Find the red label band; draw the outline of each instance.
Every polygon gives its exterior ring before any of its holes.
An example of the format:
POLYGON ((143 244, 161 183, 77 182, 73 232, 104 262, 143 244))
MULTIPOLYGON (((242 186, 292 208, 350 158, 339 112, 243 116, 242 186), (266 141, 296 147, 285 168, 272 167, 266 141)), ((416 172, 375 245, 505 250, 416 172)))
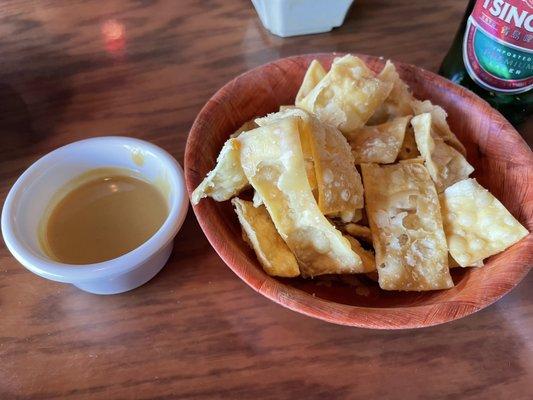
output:
POLYGON ((471 15, 480 28, 489 34, 509 44, 532 51, 533 47, 533 0, 478 0, 471 15))
POLYGON ((533 15, 532 0, 478 0, 471 15, 468 20, 463 42, 463 60, 468 73, 475 82, 482 87, 497 92, 513 94, 526 92, 533 87, 533 31, 533 15))

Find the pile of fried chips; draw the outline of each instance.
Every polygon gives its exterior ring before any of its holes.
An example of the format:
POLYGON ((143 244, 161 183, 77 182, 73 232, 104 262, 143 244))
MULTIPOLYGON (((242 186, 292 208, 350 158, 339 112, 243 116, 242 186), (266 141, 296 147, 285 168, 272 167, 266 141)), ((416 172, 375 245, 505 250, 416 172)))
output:
POLYGON ((193 193, 190 200, 196 205, 202 198, 210 197, 217 201, 232 200, 246 240, 253 249, 267 274, 282 277, 312 277, 325 274, 378 273, 380 287, 385 290, 422 291, 453 287, 449 267, 483 266, 483 259, 506 249, 529 233, 494 196, 469 177, 474 169, 467 161, 465 148, 448 126, 444 109, 429 102, 416 100, 390 61, 376 76, 359 57, 348 55, 334 60, 328 73, 316 59, 310 64, 293 106, 282 106, 278 112, 247 122, 232 135, 222 148, 215 167, 193 193), (252 187, 254 191, 253 202, 235 197, 252 187))

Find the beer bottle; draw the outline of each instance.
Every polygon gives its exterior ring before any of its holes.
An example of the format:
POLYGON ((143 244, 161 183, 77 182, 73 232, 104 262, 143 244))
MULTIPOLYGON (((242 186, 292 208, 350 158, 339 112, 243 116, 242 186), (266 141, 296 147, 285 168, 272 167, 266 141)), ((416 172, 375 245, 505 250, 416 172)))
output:
POLYGON ((516 125, 530 116, 533 110, 533 0, 470 0, 461 24, 450 49, 440 67, 439 74, 473 91, 497 109, 512 123, 516 125))

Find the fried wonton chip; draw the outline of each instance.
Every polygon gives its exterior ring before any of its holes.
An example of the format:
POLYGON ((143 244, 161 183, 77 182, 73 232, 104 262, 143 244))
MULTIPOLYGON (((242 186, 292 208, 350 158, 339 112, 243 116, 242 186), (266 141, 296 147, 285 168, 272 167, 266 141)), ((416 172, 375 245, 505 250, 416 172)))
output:
MULTIPOLYGON (((308 118, 309 114, 304 110, 298 107, 288 106, 277 112, 270 113, 265 116, 255 119, 254 121, 258 126, 263 127, 270 125, 274 125, 280 121, 289 118, 294 118, 303 119, 308 118)), ((306 153, 311 154, 311 147, 307 140, 303 140, 302 144, 302 150, 305 157, 306 153)))
POLYGON ((340 219, 343 223, 354 223, 360 221, 363 217, 363 209, 356 209, 352 211, 346 211, 334 214, 328 215, 329 218, 336 218, 340 219))
MULTIPOLYGON (((301 109, 293 109, 271 114, 255 121, 261 126, 267 126, 281 119, 289 117, 295 117, 299 119, 298 129, 307 166, 313 165, 316 179, 316 186, 318 190, 318 205, 323 214, 331 216, 341 213, 347 213, 354 214, 356 210, 363 208, 363 188, 360 176, 355 167, 350 147, 344 136, 334 127, 321 122, 312 115, 301 109)), ((314 174, 308 172, 308 178, 314 174)))
POLYGON ((230 135, 230 138, 234 138, 238 137, 241 133, 257 128, 259 126, 253 121, 255 120, 251 120, 246 122, 238 128, 235 132, 230 135))
POLYGON ((313 60, 310 64, 307 70, 302 83, 296 97, 295 101, 295 105, 298 106, 302 99, 309 94, 314 87, 322 80, 326 74, 325 70, 318 60, 313 60))
POLYGON ((352 218, 346 219, 348 218, 343 218, 343 215, 341 215, 341 218, 343 221, 355 223, 363 219, 363 215, 364 209, 356 209, 353 213, 353 214, 349 216, 352 218))
POLYGON ((362 127, 381 104, 387 97, 392 89, 393 84, 389 82, 381 82, 361 59, 351 55, 347 55, 334 61, 329 72, 299 103, 301 107, 312 113, 316 114, 319 119, 338 128, 343 132, 348 132, 362 127))
POLYGON ((376 269, 374 252, 364 249, 358 241, 353 237, 349 235, 343 236, 350 242, 352 249, 355 253, 359 255, 362 261, 363 269, 365 273, 377 270, 376 269))
POLYGON ((284 111, 297 108, 299 108, 294 105, 282 105, 279 107, 279 111, 284 111))
POLYGON ((435 188, 424 165, 413 163, 381 166, 374 164, 362 164, 363 179, 365 188, 366 206, 373 238, 380 288, 388 290, 419 291, 441 289, 452 287, 453 282, 449 273, 447 246, 442 224, 439 202, 435 188))
POLYGON ((350 235, 356 238, 361 239, 368 243, 372 244, 372 240, 373 240, 370 228, 365 226, 360 225, 353 223, 349 223, 343 226, 344 230, 350 235))
POLYGON ((446 120, 447 114, 445 110, 441 107, 433 104, 428 100, 422 101, 414 100, 412 104, 413 109, 416 115, 427 113, 431 114, 435 132, 442 138, 445 143, 459 151, 462 155, 466 156, 466 150, 464 146, 450 129, 446 120))
POLYGON ((284 277, 294 277, 300 274, 299 268, 296 259, 286 244, 276 230, 268 212, 264 206, 254 207, 251 202, 242 200, 238 198, 232 198, 232 204, 233 204, 240 223, 245 234, 263 268, 268 275, 284 277))
POLYGON ((425 161, 423 157, 415 157, 417 158, 413 158, 401 160, 400 159, 399 163, 404 164, 416 163, 419 164, 424 164, 424 160, 425 161))
POLYGON ((295 117, 287 117, 268 125, 242 134, 238 139, 242 145, 241 154, 241 163, 246 176, 251 184, 261 197, 269 213, 278 232, 296 257, 300 267, 300 271, 303 276, 312 276, 331 273, 353 273, 360 272, 364 269, 360 257, 352 250, 349 242, 322 214, 313 196, 306 176, 305 165, 298 127, 299 119, 295 117))
POLYGON ((410 124, 406 129, 403 142, 399 153, 397 158, 399 161, 417 158, 420 154, 417 147, 415 139, 414 130, 410 124))
POLYGON ((351 147, 356 164, 367 163, 376 163, 385 164, 392 163, 396 160, 403 142, 406 128, 411 116, 405 116, 391 120, 380 125, 372 126, 365 126, 354 131, 345 134, 351 147))
POLYGON ((248 181, 241 167, 240 157, 239 142, 234 138, 229 138, 225 143, 217 159, 217 163, 214 169, 208 173, 204 179, 191 195, 191 201, 193 205, 198 204, 201 199, 206 197, 210 197, 217 201, 223 201, 228 200, 236 195, 248 185, 248 181))
POLYGON ((475 170, 467 161, 463 155, 454 148, 446 144, 442 138, 436 133, 433 127, 433 117, 428 112, 417 116, 410 120, 415 132, 415 139, 419 150, 425 161, 425 165, 428 170, 430 175, 434 182, 439 193, 456 182, 465 179, 475 170))
POLYGON ((372 116, 368 122, 368 125, 375 125, 383 123, 391 119, 403 116, 412 115, 413 113, 412 103, 414 99, 406 83, 402 81, 393 63, 389 59, 382 70, 378 75, 378 79, 392 84, 393 87, 388 97, 372 116))
POLYGON ((504 250, 528 235, 527 231, 492 194, 477 183, 475 179, 465 179, 447 188, 440 197, 444 226, 447 238, 450 254, 462 267, 479 265, 482 260, 504 250))
POLYGON ((458 267, 460 267, 460 266, 453 258, 449 253, 448 255, 448 266, 450 269, 458 267))
POLYGON ((362 209, 364 205, 363 188, 361 177, 355 167, 354 160, 349 144, 339 130, 332 126, 323 124, 313 116, 309 116, 308 123, 302 127, 310 139, 317 182, 318 194, 318 205, 322 212, 327 215, 338 213, 352 213, 352 219, 357 209, 362 209))
MULTIPOLYGON (((317 181, 312 147, 309 137, 302 137, 302 129, 300 129, 301 122, 299 120, 299 127, 300 137, 304 158, 307 177, 315 198, 318 199, 317 188, 317 181)), ((258 126, 262 127, 270 125, 288 117, 307 118, 307 113, 303 110, 293 106, 285 106, 284 108, 280 107, 280 112, 271 113, 266 116, 255 119, 254 123, 258 126)))
POLYGON ((263 201, 261 197, 257 191, 254 191, 253 200, 252 198, 253 206, 256 207, 256 208, 261 206, 262 204, 263 206, 263 201))
POLYGON ((484 265, 484 261, 482 260, 480 260, 471 264, 472 267, 483 267, 484 265))
MULTIPOLYGON (((450 269, 455 268, 461 267, 449 253, 448 258, 448 264, 450 269)), ((476 262, 471 265, 471 267, 480 267, 484 266, 484 264, 483 260, 479 260, 481 261, 476 262)))
POLYGON ((396 116, 404 116, 412 114, 412 103, 414 99, 407 84, 401 79, 393 63, 389 60, 387 60, 386 64, 378 76, 378 78, 386 82, 392 83, 393 87, 385 102, 394 105, 397 110, 396 116))

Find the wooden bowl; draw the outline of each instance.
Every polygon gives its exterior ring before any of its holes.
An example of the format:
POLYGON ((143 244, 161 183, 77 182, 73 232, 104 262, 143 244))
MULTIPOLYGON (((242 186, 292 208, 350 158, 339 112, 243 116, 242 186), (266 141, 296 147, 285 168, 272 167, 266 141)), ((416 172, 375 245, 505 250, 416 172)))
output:
MULTIPOLYGON (((238 276, 255 290, 283 306, 312 317, 339 324, 378 329, 393 329, 431 326, 464 317, 495 302, 519 283, 531 268, 533 257, 533 236, 529 236, 504 252, 488 259, 482 268, 452 268, 455 287, 448 290, 428 292, 384 292, 370 279, 355 277, 351 283, 335 277, 310 280, 299 279, 276 279, 264 273, 253 252, 243 240, 237 218, 229 202, 218 203, 210 199, 204 199, 193 209, 206 236, 219 255, 238 276)), ((481 184, 492 192, 527 229, 533 230, 533 155, 527 144, 507 121, 484 101, 471 92, 421 68, 395 62, 401 76, 409 85, 417 99, 430 99, 433 103, 443 106, 449 115, 448 121, 452 129, 467 148, 469 162, 477 169, 473 175, 481 184)), ((196 118, 187 141, 185 156, 185 173, 189 195, 213 167, 220 149, 231 133, 247 120, 278 110, 280 105, 292 104, 307 67, 315 57, 328 69, 337 53, 303 55, 282 59, 256 68, 239 76, 220 89, 207 103, 196 118)), ((383 67, 385 60, 359 54, 375 72, 383 67)))

